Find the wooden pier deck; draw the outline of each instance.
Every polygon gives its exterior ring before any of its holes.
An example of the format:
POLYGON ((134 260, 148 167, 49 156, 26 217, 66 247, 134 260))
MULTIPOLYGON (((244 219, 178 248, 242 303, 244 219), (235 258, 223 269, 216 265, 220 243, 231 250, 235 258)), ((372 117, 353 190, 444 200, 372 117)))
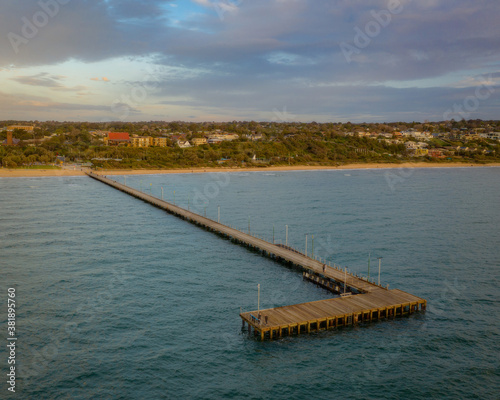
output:
POLYGON ((303 269, 305 278, 335 293, 347 292, 350 296, 265 310, 260 310, 261 320, 256 311, 240 313, 243 323, 247 322, 249 329, 253 328, 263 338, 267 333, 272 339, 274 331, 278 331, 280 337, 284 331, 292 333, 294 329, 299 333, 303 332, 302 327, 308 331, 314 326, 318 329, 349 325, 361 321, 366 321, 365 315, 369 315, 369 320, 409 314, 419 309, 424 310, 427 301, 399 290, 390 290, 333 266, 330 266, 285 246, 271 243, 267 241, 250 235, 135 189, 93 172, 87 172, 88 176, 130 195, 149 203, 185 220, 230 239, 235 242, 257 250, 274 259, 291 263, 303 269), (263 321, 267 315, 267 324, 263 321))
POLYGON ((269 309, 240 313, 242 320, 248 324, 249 332, 253 326, 255 333, 263 339, 280 337, 284 334, 297 334, 325 329, 337 328, 343 326, 355 325, 359 323, 408 315, 418 311, 425 310, 426 304, 425 300, 397 289, 389 290, 380 289, 369 293, 355 295, 269 309))

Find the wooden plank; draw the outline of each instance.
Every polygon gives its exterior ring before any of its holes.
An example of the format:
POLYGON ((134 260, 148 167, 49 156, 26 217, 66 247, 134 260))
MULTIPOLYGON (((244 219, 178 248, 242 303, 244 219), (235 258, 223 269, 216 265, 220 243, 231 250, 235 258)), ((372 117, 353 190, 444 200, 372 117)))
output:
MULTIPOLYGON (((281 326, 290 325, 302 325, 314 323, 331 319, 337 319, 346 315, 360 315, 360 320, 364 318, 366 314, 371 319, 371 313, 375 311, 378 312, 382 309, 393 308, 401 309, 412 304, 418 304, 418 301, 426 301, 417 297, 396 289, 380 293, 370 293, 355 295, 347 297, 322 300, 308 303, 304 303, 271 309, 262 310, 261 313, 268 316, 268 323, 265 328, 277 329, 281 326)), ((247 314, 255 314, 255 312, 241 313, 243 319, 248 320, 247 314)), ((379 314, 376 318, 380 318, 379 314)))

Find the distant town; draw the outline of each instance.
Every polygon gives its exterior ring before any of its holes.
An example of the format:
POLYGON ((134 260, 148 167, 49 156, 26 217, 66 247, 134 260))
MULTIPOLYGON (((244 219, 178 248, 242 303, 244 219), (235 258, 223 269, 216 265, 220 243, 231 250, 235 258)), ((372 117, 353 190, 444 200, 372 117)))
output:
POLYGON ((216 167, 220 166, 235 167, 294 165, 343 165, 351 163, 399 163, 411 160, 439 162, 467 162, 480 163, 499 162, 500 121, 465 120, 453 121, 442 122, 382 123, 355 123, 246 122, 236 121, 224 123, 207 122, 203 123, 150 121, 135 123, 113 122, 106 123, 74 122, 0 121, 0 165, 5 168, 70 168, 83 167, 113 169, 216 167))

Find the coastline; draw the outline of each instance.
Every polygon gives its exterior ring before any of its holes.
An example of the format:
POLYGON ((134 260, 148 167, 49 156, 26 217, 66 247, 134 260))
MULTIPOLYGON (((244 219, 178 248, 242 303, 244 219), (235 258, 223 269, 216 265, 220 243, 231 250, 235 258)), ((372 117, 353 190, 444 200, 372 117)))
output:
MULTIPOLYGON (((361 163, 349 164, 338 166, 313 166, 309 165, 293 166, 287 166, 236 168, 194 168, 174 169, 114 170, 99 170, 107 175, 138 175, 161 174, 202 173, 227 172, 271 171, 295 171, 318 170, 341 170, 364 169, 388 169, 411 168, 463 168, 500 167, 500 163, 481 164, 463 163, 456 162, 452 163, 445 163, 408 162, 400 164, 380 163, 361 163)), ((16 169, 0 168, 0 177, 56 177, 79 176, 85 175, 84 170, 56 169, 16 169)))

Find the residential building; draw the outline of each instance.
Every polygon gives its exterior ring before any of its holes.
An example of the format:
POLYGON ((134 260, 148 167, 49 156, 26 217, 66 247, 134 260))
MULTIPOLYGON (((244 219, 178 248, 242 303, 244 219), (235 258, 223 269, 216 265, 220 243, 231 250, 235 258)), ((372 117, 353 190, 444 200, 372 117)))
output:
POLYGON ((407 150, 414 150, 419 148, 417 143, 412 141, 407 141, 409 142, 405 142, 405 146, 407 150))
POLYGON ((162 147, 166 147, 168 144, 168 138, 164 137, 157 137, 153 138, 153 146, 162 147))
POLYGON ((208 135, 208 140, 210 144, 210 139, 214 139, 222 141, 232 141, 240 138, 239 137, 237 134, 210 134, 212 135, 208 135))
POLYGON ((206 138, 193 138, 192 140, 191 138, 191 143, 195 146, 203 145, 208 143, 206 138))
POLYGON ((246 138, 252 141, 261 140, 263 139, 263 135, 260 133, 255 133, 253 134, 248 134, 247 133, 246 138))
POLYGON ((479 135, 482 137, 488 139, 496 140, 500 140, 500 132, 492 132, 488 133, 483 133, 479 135))
POLYGON ((125 132, 109 132, 107 137, 104 138, 105 145, 114 146, 121 146, 128 145, 130 144, 130 140, 129 133, 125 132))
POLYGON ((183 141, 179 140, 178 142, 177 140, 177 145, 181 148, 187 148, 192 147, 189 141, 183 141))
POLYGON ((12 126, 8 126, 5 128, 9 133, 9 131, 11 132, 17 129, 20 130, 24 130, 28 132, 33 132, 35 127, 34 126, 16 125, 10 125, 12 126))
POLYGON ((429 149, 428 151, 428 155, 429 157, 438 158, 443 158, 445 157, 442 149, 429 149))
POLYGON ((149 136, 132 136, 134 137, 130 138, 130 143, 132 147, 149 147, 153 145, 153 138, 149 136))
POLYGON ((96 130, 94 131, 89 131, 89 134, 94 137, 105 137, 107 136, 109 132, 108 131, 104 131, 96 130))
POLYGON ((427 149, 422 148, 418 148, 413 151, 413 156, 424 156, 428 155, 429 150, 427 149))

